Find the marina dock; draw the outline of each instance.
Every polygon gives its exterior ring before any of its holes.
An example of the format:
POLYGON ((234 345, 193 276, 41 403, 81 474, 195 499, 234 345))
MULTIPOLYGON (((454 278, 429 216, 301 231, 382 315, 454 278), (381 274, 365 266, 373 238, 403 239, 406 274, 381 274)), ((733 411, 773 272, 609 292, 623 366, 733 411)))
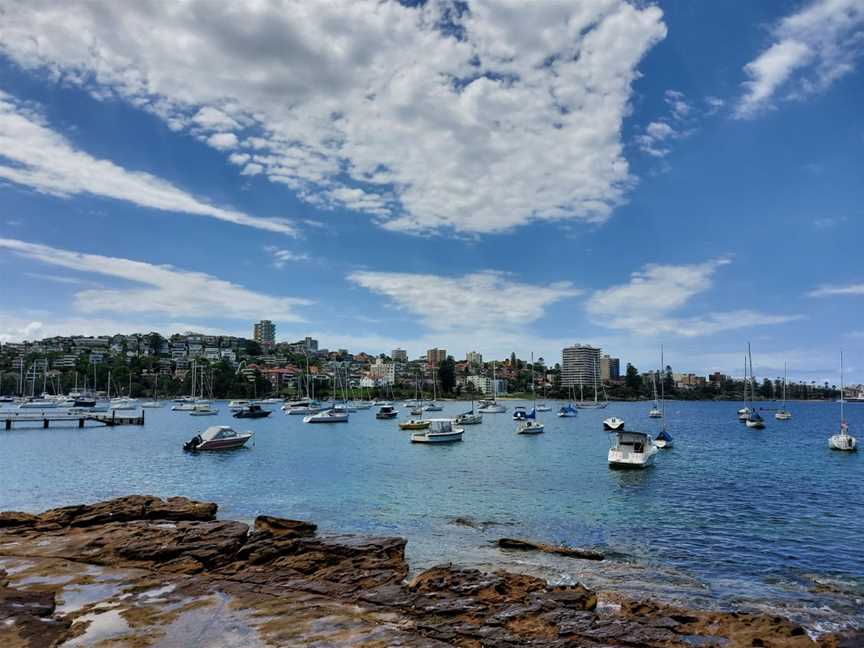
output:
POLYGON ((14 423, 41 423, 42 428, 48 429, 51 423, 72 423, 76 422, 79 428, 85 427, 85 422, 90 421, 111 427, 121 425, 144 425, 145 418, 143 410, 139 413, 134 415, 118 415, 116 411, 92 413, 82 412, 70 412, 66 411, 58 412, 41 411, 37 412, 0 412, 0 420, 4 420, 4 430, 11 430, 14 423))

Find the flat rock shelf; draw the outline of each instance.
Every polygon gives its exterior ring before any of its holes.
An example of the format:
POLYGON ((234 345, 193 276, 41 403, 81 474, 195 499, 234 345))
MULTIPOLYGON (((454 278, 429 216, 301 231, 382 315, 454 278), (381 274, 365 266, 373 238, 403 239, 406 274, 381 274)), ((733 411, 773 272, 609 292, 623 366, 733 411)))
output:
POLYGON ((828 635, 813 639, 799 626, 781 617, 748 613, 689 610, 595 592, 581 585, 553 586, 536 577, 504 571, 487 573, 450 564, 435 566, 408 580, 404 538, 348 535, 320 536, 312 523, 260 515, 253 525, 216 518, 217 504, 186 499, 133 495, 99 503, 56 508, 37 515, 17 512, 0 513, 0 646, 9 647, 121 645, 136 646, 496 646, 860 646, 861 637, 828 635))

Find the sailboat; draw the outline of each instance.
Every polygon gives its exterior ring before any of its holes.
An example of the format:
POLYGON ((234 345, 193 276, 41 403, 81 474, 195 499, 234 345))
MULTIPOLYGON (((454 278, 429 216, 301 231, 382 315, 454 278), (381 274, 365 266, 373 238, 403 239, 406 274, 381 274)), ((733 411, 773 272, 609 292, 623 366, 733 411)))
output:
POLYGON ((149 401, 142 402, 141 405, 142 408, 161 408, 164 404, 158 400, 158 372, 154 378, 154 388, 153 399, 149 401))
POLYGON ((738 420, 745 423, 751 412, 748 402, 747 390, 748 384, 747 356, 745 354, 744 361, 743 393, 744 407, 740 408, 737 413, 738 420))
POLYGON ((840 429, 839 433, 831 436, 828 441, 829 448, 833 450, 844 451, 857 451, 857 439, 848 433, 848 425, 845 420, 844 411, 845 400, 844 395, 845 390, 844 379, 844 371, 843 354, 841 350, 841 379, 840 402, 840 429))
POLYGON ((656 374, 652 372, 652 384, 654 400, 654 405, 647 415, 651 418, 662 418, 662 413, 658 404, 657 388, 656 379, 656 374))
MULTIPOLYGON (((551 411, 551 407, 545 402, 546 394, 546 387, 545 372, 544 370, 543 385, 543 392, 542 397, 543 399, 540 403, 536 404, 536 411, 541 412, 551 411)), ((532 372, 533 370, 533 363, 532 365, 532 372)))
POLYGON ((481 413, 503 413, 507 411, 507 408, 497 402, 497 383, 495 369, 495 361, 492 364, 492 372, 493 396, 491 400, 484 400, 480 402, 480 406, 477 411, 481 413))
MULTIPOLYGON (((665 406, 665 394, 664 383, 661 381, 660 404, 661 431, 654 440, 655 447, 663 449, 668 449, 673 447, 673 441, 672 437, 668 432, 666 427, 665 406)), ((661 344, 661 368, 665 366, 663 348, 661 344)))
POLYGON ((436 403, 437 397, 437 382, 436 371, 434 366, 432 370, 433 382, 433 397, 432 401, 423 408, 424 411, 442 411, 442 406, 436 403))
MULTIPOLYGON (((583 387, 581 373, 580 374, 580 401, 575 406, 579 409, 602 409, 608 407, 608 399, 603 402, 598 401, 599 385, 596 357, 594 360, 594 401, 584 401, 583 387)), ((605 396, 605 387, 604 389, 604 398, 605 396)))
POLYGON ((532 408, 517 425, 516 430, 518 434, 530 435, 543 433, 545 428, 544 424, 536 420, 537 405, 536 402, 536 392, 534 384, 534 372, 533 351, 531 357, 531 362, 532 374, 531 378, 533 402, 532 408))
MULTIPOLYGON (((558 416, 563 418, 568 417, 575 417, 578 415, 578 411, 573 404, 573 387, 571 384, 568 388, 568 403, 560 408, 557 414, 558 416)), ((581 380, 580 382, 580 391, 581 389, 581 380)))
POLYGON ((474 402, 472 399, 471 408, 472 409, 457 416, 454 422, 457 425, 470 425, 481 424, 483 420, 482 414, 474 411, 474 402))
MULTIPOLYGON (((763 417, 757 412, 755 406, 753 406, 751 402, 749 407, 750 411, 745 422, 746 426, 753 429, 764 429, 765 425, 763 417)), ((755 395, 755 381, 753 376, 752 357, 750 349, 750 344, 748 341, 748 356, 750 372, 750 392, 751 400, 755 395)))
POLYGON ((786 409, 787 391, 787 369, 785 361, 784 364, 783 394, 783 407, 775 413, 775 419, 780 420, 789 420, 792 418, 792 414, 786 409))

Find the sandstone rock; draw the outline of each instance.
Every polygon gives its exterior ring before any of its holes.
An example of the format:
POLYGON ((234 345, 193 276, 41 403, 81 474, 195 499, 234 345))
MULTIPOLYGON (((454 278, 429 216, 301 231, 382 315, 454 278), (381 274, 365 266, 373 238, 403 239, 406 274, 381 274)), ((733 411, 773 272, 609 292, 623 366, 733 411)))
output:
POLYGON ((254 522, 254 527, 256 531, 284 537, 289 537, 293 538, 314 536, 317 530, 317 525, 308 522, 275 517, 265 515, 261 515, 256 518, 254 522))
POLYGON ((0 528, 27 526, 31 526, 37 522, 38 516, 26 513, 14 511, 8 512, 0 512, 0 528))
POLYGON ((604 560, 605 556, 603 553, 588 549, 549 545, 525 540, 509 538, 500 538, 497 543, 499 548, 515 550, 528 550, 537 551, 570 557, 589 560, 604 560))

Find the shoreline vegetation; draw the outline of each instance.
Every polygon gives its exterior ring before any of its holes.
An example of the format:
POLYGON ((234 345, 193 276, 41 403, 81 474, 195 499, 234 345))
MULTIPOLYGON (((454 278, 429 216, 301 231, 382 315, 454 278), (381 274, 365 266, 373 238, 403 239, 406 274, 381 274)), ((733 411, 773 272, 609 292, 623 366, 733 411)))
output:
MULTIPOLYGON (((314 523, 262 515, 251 524, 216 518, 217 504, 186 499, 132 495, 93 504, 62 507, 39 514, 0 512, 0 641, 0 645, 18 648, 98 644, 147 646, 161 642, 168 645, 301 645, 522 646, 712 646, 837 647, 857 645, 864 636, 808 635, 804 628, 784 618, 760 613, 690 610, 646 600, 638 601, 579 585, 554 586, 537 577, 500 570, 490 573, 443 563, 409 578, 404 538, 348 535, 320 536, 314 523)), ((579 559, 603 559, 595 552, 504 538, 498 541, 502 551, 551 551, 579 559)))

